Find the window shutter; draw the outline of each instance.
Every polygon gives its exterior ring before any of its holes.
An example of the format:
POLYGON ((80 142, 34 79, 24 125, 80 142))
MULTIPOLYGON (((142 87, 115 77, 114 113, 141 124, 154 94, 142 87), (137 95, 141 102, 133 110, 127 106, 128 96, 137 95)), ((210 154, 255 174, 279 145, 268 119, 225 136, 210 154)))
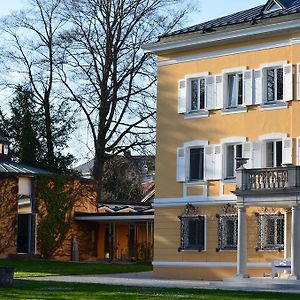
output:
POLYGON ((298 64, 297 67, 297 99, 300 100, 300 64, 298 64))
POLYGON ((213 75, 212 76, 208 76, 206 80, 206 105, 208 110, 215 109, 215 79, 213 75))
POLYGON ((288 139, 284 139, 282 145, 283 143, 283 155, 282 164, 292 164, 293 162, 293 157, 292 152, 293 154, 293 142, 292 138, 286 138, 288 139))
POLYGON ((214 146, 208 146, 206 147, 205 148, 205 178, 206 180, 210 180, 214 178, 214 146))
POLYGON ((216 108, 218 109, 222 109, 224 104, 224 92, 223 75, 217 75, 215 76, 216 88, 216 108))
POLYGON ((251 70, 247 71, 246 70, 243 74, 244 82, 244 104, 247 105, 253 105, 253 71, 251 70))
POLYGON ((246 142, 245 144, 244 142, 243 149, 243 158, 247 158, 248 160, 246 164, 243 166, 247 169, 251 169, 252 167, 252 143, 250 142, 246 142))
POLYGON ((297 159, 296 163, 299 167, 300 163, 300 137, 298 137, 297 140, 297 148, 296 153, 297 159))
POLYGON ((177 148, 177 182, 184 182, 186 181, 185 166, 185 148, 181 147, 182 148, 177 148))
POLYGON ((285 65, 283 66, 284 80, 283 79, 284 85, 284 99, 285 101, 289 101, 293 100, 293 68, 292 64, 288 64, 290 65, 285 65))
POLYGON ((217 179, 222 179, 222 145, 215 145, 214 148, 214 178, 217 179))
POLYGON ((187 84, 186 80, 179 80, 178 87, 178 112, 179 114, 183 114, 186 113, 187 109, 186 108, 187 101, 186 97, 187 91, 187 84))
POLYGON ((253 142, 252 145, 252 168, 261 168, 262 166, 262 143, 260 142, 253 142))
POLYGON ((254 102, 256 105, 262 104, 262 70, 255 70, 254 73, 254 93, 255 97, 254 102))

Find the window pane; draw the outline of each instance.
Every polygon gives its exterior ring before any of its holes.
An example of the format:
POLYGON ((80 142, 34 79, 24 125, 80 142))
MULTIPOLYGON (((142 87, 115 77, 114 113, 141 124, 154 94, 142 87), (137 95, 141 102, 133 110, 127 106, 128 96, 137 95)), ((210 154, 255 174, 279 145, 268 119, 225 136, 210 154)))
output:
POLYGON ((198 106, 198 100, 199 86, 198 88, 199 81, 197 80, 192 80, 191 83, 191 110, 194 111, 199 109, 198 106))
MULTIPOLYGON (((235 158, 242 158, 243 154, 242 156, 242 145, 236 145, 236 154, 235 158)), ((238 169, 241 165, 241 163, 236 161, 236 168, 238 169)))
POLYGON ((277 239, 276 243, 279 245, 283 245, 284 243, 284 219, 282 218, 278 219, 277 220, 277 225, 276 223, 277 229, 277 239))
POLYGON ((204 217, 187 217, 189 218, 184 218, 182 219, 184 232, 182 232, 184 241, 183 244, 183 248, 186 249, 203 250, 204 248, 204 238, 205 226, 204 217))
POLYGON ((283 100, 283 68, 279 68, 278 70, 277 68, 277 100, 283 100))
POLYGON ((4 153, 4 155, 8 155, 9 150, 9 146, 8 145, 4 145, 3 155, 4 153))
POLYGON ((277 143, 276 141, 276 167, 278 167, 282 166, 282 141, 278 141, 277 143))
POLYGON ((205 79, 201 79, 200 82, 200 109, 204 109, 205 107, 205 79))
POLYGON ((199 180, 203 180, 204 174, 204 148, 199 148, 195 149, 190 149, 190 180, 192 181, 199 180))
POLYGON ((229 75, 228 76, 228 87, 229 91, 228 96, 229 94, 228 103, 228 107, 236 107, 237 105, 237 92, 238 94, 237 87, 237 77, 235 74, 231 74, 229 75))
POLYGON ((267 72, 267 101, 275 101, 275 70, 273 69, 268 69, 267 72))
POLYGON ((238 105, 242 105, 243 103, 243 74, 239 74, 237 75, 238 77, 238 105))
POLYGON ((274 219, 268 218, 266 221, 266 234, 267 232, 266 241, 266 245, 274 245, 275 243, 275 224, 274 219))
POLYGON ((192 247, 197 245, 197 222, 198 224, 197 220, 189 220, 188 231, 189 231, 188 238, 188 245, 192 247))
POLYGON ((225 229, 226 246, 235 246, 235 221, 230 219, 228 220, 226 220, 225 229))
POLYGON ((232 145, 228 146, 227 147, 227 152, 226 159, 227 157, 226 173, 227 177, 234 177, 235 172, 234 167, 234 146, 232 145))
POLYGON ((266 167, 274 167, 274 142, 267 142, 266 145, 266 167))

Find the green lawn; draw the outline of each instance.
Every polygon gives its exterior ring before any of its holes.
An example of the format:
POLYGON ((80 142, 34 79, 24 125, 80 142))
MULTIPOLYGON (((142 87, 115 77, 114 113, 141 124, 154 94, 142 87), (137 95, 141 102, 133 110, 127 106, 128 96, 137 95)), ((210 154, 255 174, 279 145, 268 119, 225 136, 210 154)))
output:
POLYGON ((0 288, 0 299, 45 299, 49 300, 60 299, 65 300, 74 299, 78 300, 93 299, 128 299, 132 300, 139 299, 196 299, 219 300, 224 300, 241 299, 245 300, 250 299, 254 300, 289 299, 299 299, 299 295, 286 294, 266 293, 238 292, 214 290, 195 290, 149 288, 121 287, 90 284, 80 284, 48 282, 37 282, 16 280, 14 286, 10 288, 0 288))
POLYGON ((136 264, 117 264, 95 263, 79 263, 63 262, 55 261, 33 260, 22 260, 0 259, 0 266, 13 266, 16 268, 15 277, 16 278, 35 276, 60 275, 81 275, 102 274, 123 273, 136 272, 151 271, 152 267, 150 263, 136 264))

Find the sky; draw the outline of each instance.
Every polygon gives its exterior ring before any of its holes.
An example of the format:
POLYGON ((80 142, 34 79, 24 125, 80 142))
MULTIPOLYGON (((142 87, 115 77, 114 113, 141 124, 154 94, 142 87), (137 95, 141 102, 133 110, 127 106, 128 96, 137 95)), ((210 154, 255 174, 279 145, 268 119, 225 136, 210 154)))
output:
MULTIPOLYGON (((268 0, 193 0, 196 6, 199 6, 199 13, 197 13, 197 16, 193 16, 190 24, 195 24, 199 23, 215 18, 242 10, 266 3, 268 0)), ((0 0, 0 16, 10 13, 13 9, 19 9, 23 7, 25 0, 0 0)))
MULTIPOLYGON (((267 0, 206 0, 192 0, 195 5, 199 10, 191 16, 186 26, 190 26, 192 25, 201 23, 211 19, 217 18, 223 16, 243 10, 260 5, 265 4, 267 0)), ((8 14, 14 10, 25 8, 26 0, 0 0, 0 18, 8 14)), ((78 135, 87 135, 87 133, 83 133, 84 129, 82 129, 77 135, 73 140, 70 145, 71 151, 77 158, 81 158, 82 152, 81 147, 73 146, 79 143, 78 142, 83 137, 78 135), (76 149, 80 147, 80 152, 76 149)))

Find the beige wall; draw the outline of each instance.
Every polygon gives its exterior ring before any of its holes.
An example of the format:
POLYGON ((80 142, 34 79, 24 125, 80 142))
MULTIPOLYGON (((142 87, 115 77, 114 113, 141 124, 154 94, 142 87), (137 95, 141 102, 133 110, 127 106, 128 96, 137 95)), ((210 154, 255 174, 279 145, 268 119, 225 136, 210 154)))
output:
MULTIPOLYGON (((294 101, 289 103, 289 108, 281 110, 261 111, 258 106, 250 106, 248 113, 243 113, 227 115, 221 115, 220 110, 211 111, 209 118, 185 120, 184 117, 177 112, 178 104, 178 80, 184 78, 186 74, 199 73, 208 71, 212 74, 217 74, 221 73, 223 69, 246 66, 252 69, 259 68, 261 64, 282 61, 286 60, 290 63, 296 64, 300 62, 300 45, 289 46, 265 50, 243 53, 176 64, 164 66, 160 66, 158 70, 158 113, 157 134, 156 183, 156 198, 171 198, 182 197, 182 184, 176 182, 176 150, 186 142, 193 140, 207 140, 212 144, 218 144, 224 138, 234 136, 243 136, 248 137, 249 141, 257 140, 260 135, 273 132, 286 133, 290 136, 295 138, 300 136, 300 116, 300 101, 294 101)), ((205 50, 197 51, 176 54, 177 56, 194 54, 202 52, 205 50)), ((294 76, 295 96, 296 94, 296 76, 294 76)), ((232 45, 230 47, 240 46, 241 44, 232 45)), ((244 43, 245 44, 254 43, 258 41, 244 43)), ((215 194, 214 190, 210 193, 215 194)))
MULTIPOLYGON (((219 251, 215 250, 219 247, 218 240, 218 219, 215 215, 223 213, 223 206, 199 206, 197 214, 206 216, 207 223, 206 234, 206 251, 199 252, 195 251, 179 252, 178 249, 180 246, 180 221, 178 217, 183 214, 185 207, 160 208, 156 208, 155 213, 155 230, 154 253, 154 262, 164 261, 173 262, 237 262, 236 251, 219 251)), ((261 263, 270 262, 274 259, 283 258, 283 252, 273 251, 256 251, 258 241, 257 232, 258 225, 255 213, 265 213, 264 208, 258 207, 247 208, 247 250, 248 254, 247 261, 250 263, 261 263)), ((184 274, 183 278, 186 278, 185 274, 190 274, 191 278, 199 278, 209 280, 214 279, 227 278, 229 274, 235 274, 236 270, 233 268, 220 268, 221 272, 209 268, 193 267, 187 268, 177 267, 178 269, 174 274, 175 277, 180 274, 184 274), (219 273, 218 277, 213 277, 214 273, 219 273), (181 269, 188 269, 190 270, 186 273, 181 269)), ((170 275, 175 269, 171 267, 155 267, 155 271, 159 276, 170 275)), ((268 268, 259 268, 258 270, 261 277, 265 273, 270 273, 268 268)), ((284 212, 284 209, 277 208, 266 211, 272 213, 284 212)))

